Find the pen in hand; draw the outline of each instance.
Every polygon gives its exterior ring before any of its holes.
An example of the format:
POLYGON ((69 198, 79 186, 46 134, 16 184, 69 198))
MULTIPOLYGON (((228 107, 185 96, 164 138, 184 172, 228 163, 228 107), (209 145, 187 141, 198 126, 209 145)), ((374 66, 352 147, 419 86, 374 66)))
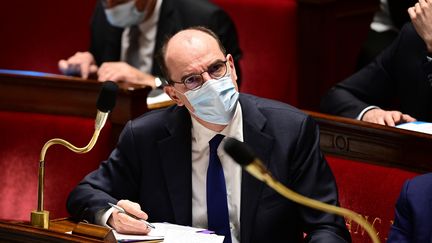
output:
POLYGON ((117 205, 111 204, 113 203, 108 202, 108 205, 116 209, 121 213, 123 213, 137 220, 143 221, 147 226, 153 229, 155 229, 155 226, 145 220, 134 215, 128 212, 121 207, 117 205))

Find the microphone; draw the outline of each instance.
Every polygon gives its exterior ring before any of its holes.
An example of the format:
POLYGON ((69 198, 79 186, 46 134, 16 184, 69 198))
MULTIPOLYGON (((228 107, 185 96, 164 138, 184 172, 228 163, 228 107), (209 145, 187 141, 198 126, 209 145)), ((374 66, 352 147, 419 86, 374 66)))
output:
POLYGON ((291 190, 275 179, 260 160, 255 155, 251 148, 245 144, 233 138, 227 137, 224 143, 224 151, 230 156, 247 171, 257 179, 264 182, 271 188, 286 198, 290 200, 305 206, 329 213, 331 213, 351 219, 355 221, 365 229, 374 243, 380 243, 376 231, 370 223, 365 220, 362 216, 348 209, 324 203, 320 201, 306 197, 291 190))
POLYGON ((38 209, 31 212, 31 225, 47 229, 49 226, 49 211, 44 210, 43 203, 44 205, 44 197, 43 193, 44 187, 45 161, 45 155, 49 147, 55 144, 63 145, 75 153, 87 153, 93 148, 98 138, 100 132, 107 120, 109 113, 115 105, 118 88, 117 84, 111 81, 107 81, 102 84, 102 88, 97 101, 97 112, 95 122, 95 130, 89 143, 84 147, 78 148, 67 141, 59 138, 52 139, 45 143, 40 154, 38 181, 38 209))
POLYGON ((101 130, 105 123, 108 116, 108 113, 112 110, 115 105, 116 101, 116 97, 118 89, 118 87, 116 83, 111 81, 107 81, 103 83, 101 92, 100 92, 96 105, 97 109, 97 113, 95 125, 95 130, 101 130))

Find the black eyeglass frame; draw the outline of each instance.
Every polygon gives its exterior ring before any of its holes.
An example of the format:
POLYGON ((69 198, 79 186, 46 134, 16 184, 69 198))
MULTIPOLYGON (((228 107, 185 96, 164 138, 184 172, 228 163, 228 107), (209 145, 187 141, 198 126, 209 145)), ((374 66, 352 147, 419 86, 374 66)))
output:
POLYGON ((175 83, 182 84, 186 87, 186 89, 194 91, 200 89, 204 83, 204 77, 201 75, 207 72, 210 77, 216 80, 218 80, 222 78, 226 75, 228 71, 227 62, 229 61, 227 57, 225 61, 219 60, 212 64, 204 71, 199 74, 193 74, 185 78, 181 81, 165 80, 167 83, 171 83, 171 84, 175 83), (210 73, 208 71, 211 67, 215 65, 222 64, 223 62, 225 69, 225 70, 222 75, 218 76, 214 76, 210 73), (189 88, 185 82, 187 81, 185 80, 195 76, 201 76, 201 80, 200 84, 193 88, 189 88))

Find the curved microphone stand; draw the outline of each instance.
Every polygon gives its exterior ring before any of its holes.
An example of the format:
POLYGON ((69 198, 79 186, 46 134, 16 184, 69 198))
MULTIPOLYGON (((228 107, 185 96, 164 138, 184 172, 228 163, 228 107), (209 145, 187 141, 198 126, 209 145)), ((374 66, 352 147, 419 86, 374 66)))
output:
POLYGON ((48 148, 55 144, 62 145, 74 152, 80 154, 89 152, 95 145, 101 130, 105 124, 109 113, 115 105, 115 100, 118 87, 114 82, 107 81, 103 84, 101 93, 98 98, 97 105, 98 110, 96 115, 95 130, 89 143, 84 147, 80 148, 73 145, 64 139, 56 138, 50 140, 44 144, 40 154, 38 181, 38 209, 31 212, 31 225, 47 229, 49 226, 49 211, 44 210, 44 187, 45 165, 45 156, 48 148))

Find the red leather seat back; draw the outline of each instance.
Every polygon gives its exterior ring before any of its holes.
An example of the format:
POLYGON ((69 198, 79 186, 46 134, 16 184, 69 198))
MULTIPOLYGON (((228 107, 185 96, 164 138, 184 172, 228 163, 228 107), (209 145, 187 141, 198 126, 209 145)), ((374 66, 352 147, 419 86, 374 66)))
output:
MULTIPOLYGON (((86 146, 94 132, 94 119, 65 116, 0 111, 0 176, 2 183, 0 190, 0 219, 25 220, 30 220, 30 212, 37 208, 38 171, 40 152, 45 142, 53 138, 62 138, 79 147, 86 146)), ((50 219, 68 216, 65 205, 68 194, 85 175, 98 167, 99 163, 108 156, 112 148, 110 142, 111 127, 108 123, 103 129, 96 145, 91 151, 85 154, 77 154, 59 145, 53 145, 47 151, 45 159, 45 202, 44 209, 50 211, 50 219)))
POLYGON ((297 104, 297 4, 295 0, 269 0, 265 1, 259 0, 213 0, 213 2, 219 5, 228 13, 235 23, 237 29, 240 45, 243 52, 243 57, 240 63, 243 77, 241 90, 242 92, 254 94, 263 97, 270 98, 285 102, 296 106, 297 104))
POLYGON ((88 50, 90 37, 90 20, 96 1, 97 0, 71 1, 46 0, 42 1, 3 1, 2 8, 2 13, 0 16, 0 28, 2 37, 0 48, 1 57, 0 64, 0 69, 10 69, 29 70, 55 73, 59 73, 57 63, 60 59, 70 57, 78 51, 84 51, 88 50))
MULTIPOLYGON (((400 192, 401 187, 406 179, 414 177, 417 173, 412 172, 396 168, 377 165, 330 156, 326 156, 337 182, 341 206, 345 207, 358 213, 365 217, 376 229, 382 242, 386 241, 389 230, 394 218, 394 206, 400 192)), ((356 223, 348 220, 347 223, 354 243, 371 242, 370 238, 364 230, 356 223)))

